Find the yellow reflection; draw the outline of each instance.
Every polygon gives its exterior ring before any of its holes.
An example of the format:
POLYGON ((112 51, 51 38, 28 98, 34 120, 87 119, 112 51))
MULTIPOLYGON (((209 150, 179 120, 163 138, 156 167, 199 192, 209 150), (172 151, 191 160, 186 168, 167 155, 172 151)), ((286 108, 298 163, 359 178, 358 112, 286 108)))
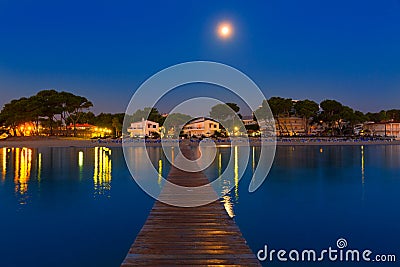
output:
POLYGON ((174 157, 175 159, 174 151, 174 147, 171 147, 172 163, 173 165, 174 163, 174 157))
POLYGON ((361 170, 362 178, 362 182, 364 185, 365 171, 365 161, 364 150, 364 146, 361 146, 361 170))
POLYGON ((95 195, 101 195, 107 192, 111 189, 111 174, 112 168, 111 157, 111 149, 104 147, 95 147, 95 152, 94 173, 93 177, 94 183, 94 187, 95 195))
POLYGON ((7 149, 4 147, 2 150, 2 181, 6 180, 5 179, 5 178, 7 171, 7 149))
POLYGON ((254 175, 255 167, 255 148, 253 145, 252 150, 252 172, 254 175))
POLYGON ((320 148, 319 152, 320 150, 320 153, 323 153, 323 148, 320 148))
POLYGON ((219 153, 218 164, 218 177, 220 177, 222 173, 222 155, 223 154, 219 153))
MULTIPOLYGON (((223 204, 225 209, 230 217, 232 218, 235 216, 234 212, 232 199, 229 193, 230 189, 231 179, 223 179, 221 180, 222 186, 222 196, 221 201, 223 204)), ((222 172, 222 153, 218 153, 218 173, 219 177, 221 176, 222 172)))
POLYGON ((37 176, 39 184, 41 180, 41 176, 42 162, 42 154, 40 153, 38 153, 38 163, 37 176))
POLYGON ((162 164, 162 160, 160 159, 158 163, 158 183, 161 188, 162 176, 162 171, 163 167, 162 164))
POLYGON ((15 159, 14 157, 15 163, 14 178, 15 188, 15 192, 18 192, 18 188, 17 186, 19 178, 19 174, 20 168, 19 170, 20 164, 20 148, 16 148, 15 151, 15 159))
POLYGON ((218 147, 223 148, 230 147, 230 145, 218 145, 218 147))
POLYGON ((234 149, 234 174, 235 192, 235 196, 237 202, 239 198, 238 186, 239 180, 239 174, 238 157, 238 146, 235 146, 234 149))
POLYGON ((99 147, 95 147, 95 154, 94 169, 94 178, 97 179, 98 167, 98 157, 99 147))
POLYGON ((83 168, 84 159, 84 155, 83 151, 79 151, 78 154, 78 164, 81 170, 82 166, 83 168))
MULTIPOLYGON (((28 184, 30 177, 31 168, 32 162, 32 150, 27 148, 16 148, 15 151, 15 174, 14 178, 15 188, 15 192, 20 194, 22 196, 26 194, 28 190, 28 184)), ((25 202, 21 200, 21 204, 25 204, 25 202)))
POLYGON ((225 209, 230 217, 233 218, 235 216, 233 206, 233 202, 232 204, 231 197, 230 198, 229 194, 226 194, 225 196, 224 194, 222 201, 225 209))

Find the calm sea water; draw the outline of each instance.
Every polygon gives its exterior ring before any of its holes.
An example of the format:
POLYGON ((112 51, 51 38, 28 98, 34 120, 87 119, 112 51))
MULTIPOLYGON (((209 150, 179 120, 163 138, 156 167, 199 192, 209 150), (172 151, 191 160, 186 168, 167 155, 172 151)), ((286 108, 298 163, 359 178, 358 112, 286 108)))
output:
MULTIPOLYGON (((247 192, 252 173, 258 162, 259 148, 251 148, 249 166, 234 166, 231 171, 235 188, 221 200, 227 211, 235 219, 252 250, 256 252, 262 248, 291 250, 336 248, 336 239, 345 238, 349 248, 362 250, 369 249, 375 254, 395 254, 400 261, 400 215, 399 211, 400 197, 400 146, 293 146, 278 147, 273 167, 264 184, 254 193, 247 192), (238 168, 246 168, 244 177, 238 182, 238 168)), ((0 266, 119 266, 145 221, 154 201, 141 190, 132 179, 126 166, 121 148, 92 148, 0 148, 0 266)), ((205 172, 211 180, 224 170, 229 158, 230 148, 220 148, 215 163, 205 172)), ((169 164, 159 148, 149 148, 148 152, 157 170, 165 177, 169 171, 169 164)), ((275 257, 274 262, 265 262, 270 266, 340 266, 344 263, 330 262, 307 264, 278 262, 275 257)), ((372 263, 345 263, 346 266, 376 266, 372 263)), ((134 148, 138 159, 145 152, 139 148, 134 148)), ((236 148, 235 155, 241 157, 240 148, 236 148)), ((396 266, 396 263, 386 263, 385 266, 396 266)))

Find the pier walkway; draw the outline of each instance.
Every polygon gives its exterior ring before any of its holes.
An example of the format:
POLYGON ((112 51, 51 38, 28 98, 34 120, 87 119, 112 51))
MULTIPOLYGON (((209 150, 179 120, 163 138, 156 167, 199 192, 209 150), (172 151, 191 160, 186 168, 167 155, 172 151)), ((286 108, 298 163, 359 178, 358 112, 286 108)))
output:
MULTIPOLYGON (((218 200, 207 205, 191 208, 175 207, 156 201, 145 224, 136 238, 121 266, 125 267, 132 266, 168 266, 179 265, 188 266, 192 265, 245 266, 261 266, 255 255, 250 249, 233 219, 229 217, 223 206, 218 200)), ((191 187, 207 184, 209 179, 201 172, 192 173, 183 171, 172 166, 167 179, 175 184, 191 187)), ((197 148, 192 148, 188 145, 180 147, 182 152, 188 159, 196 159, 198 152, 197 148)), ((161 192, 161 197, 181 197, 168 194, 168 189, 161 192)))

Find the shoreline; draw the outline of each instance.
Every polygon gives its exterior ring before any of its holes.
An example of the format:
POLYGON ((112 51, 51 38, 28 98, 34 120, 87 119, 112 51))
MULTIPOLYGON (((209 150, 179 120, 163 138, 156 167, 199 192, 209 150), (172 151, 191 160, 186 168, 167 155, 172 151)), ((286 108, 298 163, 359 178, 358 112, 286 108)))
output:
MULTIPOLYGON (((15 137, 5 140, 0 140, 0 148, 7 147, 27 147, 31 148, 50 147, 75 147, 88 148, 101 146, 112 147, 122 147, 121 139, 104 139, 96 140, 73 138, 45 137, 15 137)), ((314 139, 302 140, 285 138, 284 140, 276 140, 276 146, 344 146, 351 145, 355 146, 364 145, 400 145, 400 140, 388 141, 380 140, 368 141, 356 140, 358 141, 329 140, 314 139)), ((158 140, 150 140, 146 142, 146 146, 155 147, 160 147, 162 143, 158 140)), ((222 141, 216 141, 217 146, 231 146, 230 142, 222 141)), ((133 146, 137 146, 145 140, 135 140, 126 144, 133 146)), ((260 141, 258 140, 250 139, 250 145, 255 146, 260 146, 260 141)))

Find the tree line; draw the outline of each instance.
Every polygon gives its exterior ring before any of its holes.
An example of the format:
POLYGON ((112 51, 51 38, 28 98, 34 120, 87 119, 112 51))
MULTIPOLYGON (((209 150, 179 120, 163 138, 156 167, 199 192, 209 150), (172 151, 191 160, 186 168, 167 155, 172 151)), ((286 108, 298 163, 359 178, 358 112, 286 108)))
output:
POLYGON ((361 112, 334 100, 327 99, 318 104, 314 101, 306 99, 307 100, 294 101, 290 98, 272 97, 270 99, 264 100, 261 107, 254 112, 264 119, 267 102, 275 119, 280 117, 297 116, 305 119, 308 127, 311 125, 324 125, 327 131, 333 134, 343 135, 347 131, 352 131, 353 127, 357 124, 363 123, 368 121, 375 122, 400 121, 400 110, 395 109, 389 110, 385 110, 375 113, 370 112, 366 113, 361 112))
MULTIPOLYGON (((75 126, 83 112, 93 106, 92 102, 88 101, 85 97, 75 95, 68 92, 58 92, 55 90, 42 90, 35 95, 27 98, 25 97, 13 100, 9 103, 5 104, 0 114, 0 123, 7 127, 11 128, 14 134, 20 131, 19 124, 27 122, 33 122, 34 126, 34 132, 38 133, 40 123, 46 125, 50 130, 50 134, 52 134, 55 127, 57 127, 58 122, 63 123, 65 126, 69 121, 75 126)), ((76 136, 76 131, 74 126, 74 131, 76 136)))
MULTIPOLYGON (((76 136, 76 123, 86 123, 102 127, 114 129, 114 136, 122 136, 122 126, 125 113, 101 113, 97 116, 88 110, 94 105, 87 98, 67 92, 59 92, 55 90, 43 90, 28 98, 24 97, 6 103, 0 113, 0 125, 10 127, 13 133, 17 133, 19 124, 31 121, 34 125, 34 132, 38 134, 40 124, 50 130, 48 134, 53 135, 53 130, 63 128, 68 131, 67 125, 73 124, 73 135, 76 136)), ((400 110, 395 109, 382 111, 375 113, 364 113, 353 109, 335 100, 328 99, 319 103, 307 99, 294 102, 291 98, 272 97, 261 102, 261 107, 254 112, 254 118, 268 119, 267 103, 275 120, 280 117, 298 116, 305 119, 308 127, 312 125, 324 125, 330 133, 342 135, 346 130, 351 128, 356 124, 368 121, 379 122, 394 120, 400 122, 400 110)), ((240 108, 236 103, 227 103, 214 106, 209 113, 210 117, 222 121, 231 121, 232 126, 236 125, 235 120, 241 119, 240 108)), ((132 122, 139 121, 143 118, 151 120, 163 125, 166 117, 161 115, 157 108, 148 108, 138 110, 133 114, 129 115, 128 120, 132 122)), ((166 130, 178 126, 192 118, 188 115, 177 113, 167 115, 169 118, 165 126, 166 130)))

